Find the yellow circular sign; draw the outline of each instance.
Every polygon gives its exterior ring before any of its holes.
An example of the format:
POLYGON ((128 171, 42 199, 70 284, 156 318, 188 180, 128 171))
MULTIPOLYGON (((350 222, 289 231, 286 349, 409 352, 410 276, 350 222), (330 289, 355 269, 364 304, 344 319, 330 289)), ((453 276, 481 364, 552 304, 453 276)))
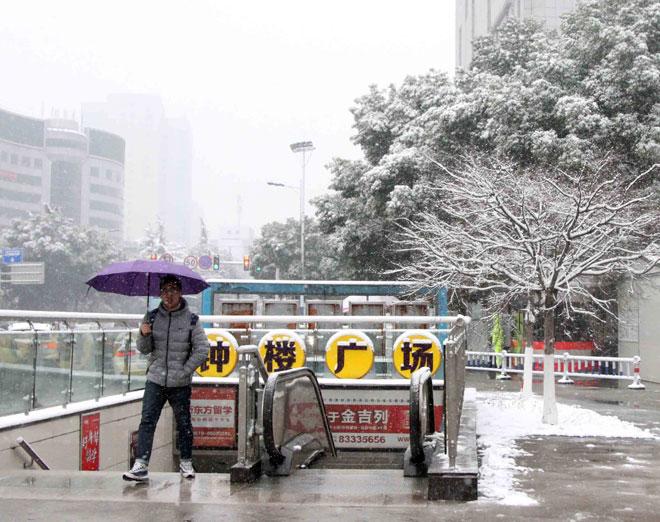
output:
POLYGON ((271 331, 265 334, 260 341, 258 347, 260 354, 268 373, 281 371, 293 368, 303 367, 305 360, 305 345, 303 339, 295 332, 291 330, 282 329, 271 331))
POLYGON ((362 378, 370 371, 373 365, 375 357, 373 343, 369 337, 363 332, 356 330, 342 330, 331 337, 327 340, 325 357, 327 366, 331 373, 339 378, 362 378))
POLYGON ((225 377, 232 373, 237 363, 237 354, 238 344, 234 336, 228 331, 221 329, 205 329, 210 346, 209 352, 205 361, 197 370, 198 374, 203 377, 225 377))
POLYGON ((394 367, 399 374, 405 378, 409 379, 414 371, 422 367, 429 367, 433 375, 439 368, 442 358, 442 353, 440 343, 436 336, 426 330, 407 330, 400 335, 394 342, 392 355, 394 367))

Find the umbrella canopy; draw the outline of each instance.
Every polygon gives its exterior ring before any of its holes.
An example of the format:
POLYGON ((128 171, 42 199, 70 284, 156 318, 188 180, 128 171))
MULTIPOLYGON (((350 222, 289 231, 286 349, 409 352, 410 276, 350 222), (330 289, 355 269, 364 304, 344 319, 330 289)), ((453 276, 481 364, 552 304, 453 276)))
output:
POLYGON ((201 276, 184 265, 163 261, 135 260, 133 261, 113 263, 107 266, 96 275, 86 282, 90 287, 102 292, 107 292, 130 296, 160 296, 160 279, 166 275, 174 275, 182 281, 182 294, 196 294, 209 287, 201 276))

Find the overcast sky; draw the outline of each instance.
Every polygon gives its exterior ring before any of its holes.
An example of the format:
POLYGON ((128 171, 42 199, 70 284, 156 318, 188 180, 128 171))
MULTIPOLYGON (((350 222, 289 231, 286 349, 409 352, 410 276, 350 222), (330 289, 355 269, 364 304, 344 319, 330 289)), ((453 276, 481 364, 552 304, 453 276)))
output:
POLYGON ((289 150, 290 142, 312 140, 316 148, 307 166, 309 199, 325 191, 330 177, 325 167, 332 157, 358 158, 362 154, 350 142, 352 119, 349 109, 354 99, 366 93, 369 85, 399 84, 407 74, 421 74, 432 68, 451 72, 454 65, 454 0, 335 0, 225 1, 221 0, 155 1, 24 0, 6 4, 0 17, 0 69, 3 80, 0 90, 0 107, 37 117, 54 109, 80 112, 81 103, 105 100, 107 94, 121 92, 160 94, 168 117, 187 116, 193 129, 194 157, 193 195, 213 229, 222 223, 236 224, 236 196, 242 195, 244 223, 257 229, 262 223, 299 215, 298 195, 292 190, 267 187, 267 179, 298 186, 301 162, 289 150))

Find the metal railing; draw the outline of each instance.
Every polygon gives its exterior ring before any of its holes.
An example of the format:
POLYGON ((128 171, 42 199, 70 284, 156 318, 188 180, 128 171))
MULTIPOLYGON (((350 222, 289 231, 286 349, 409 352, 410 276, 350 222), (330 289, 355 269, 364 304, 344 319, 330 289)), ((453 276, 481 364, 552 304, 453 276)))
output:
POLYGON ((30 462, 25 462, 23 467, 27 468, 31 467, 33 463, 37 464, 41 470, 50 470, 50 468, 42 458, 38 454, 30 444, 22 437, 18 437, 16 440, 16 446, 13 448, 20 448, 31 458, 30 462))
MULTIPOLYGON (((638 356, 630 357, 617 357, 572 355, 566 352, 554 355, 554 373, 559 379, 559 384, 573 384, 572 378, 585 379, 628 380, 636 383, 634 387, 639 389, 641 384, 640 367, 641 360, 638 356)), ((524 373, 525 355, 517 353, 510 353, 505 350, 501 352, 490 352, 468 351, 466 369, 476 371, 497 372, 498 378, 505 379, 509 378, 509 374, 524 373)), ((543 375, 544 353, 533 353, 532 358, 532 374, 543 375)))
POLYGON ((444 399, 445 415, 445 451, 449 458, 450 466, 455 466, 458 448, 458 439, 462 410, 465 386, 466 355, 467 345, 467 334, 464 321, 460 318, 454 325, 445 344, 445 395, 444 399))
MULTIPOLYGON (((0 416, 19 413, 52 406, 65 406, 69 403, 127 393, 144 387, 147 358, 136 351, 137 324, 143 319, 143 314, 123 314, 72 312, 0 310, 0 390, 4 399, 0 404, 0 416), (25 331, 7 331, 1 329, 19 321, 28 325, 25 331), (36 321, 48 322, 40 326, 36 321)), ((402 330, 394 325, 423 325, 441 326, 429 330, 443 338, 450 330, 447 326, 455 323, 462 316, 334 316, 208 315, 199 317, 202 324, 230 327, 234 323, 245 323, 247 328, 237 329, 227 328, 248 335, 239 344, 251 341, 254 333, 267 332, 266 326, 273 323, 295 324, 296 330, 312 341, 309 345, 306 365, 322 375, 325 370, 324 350, 320 341, 332 332, 351 327, 382 325, 380 329, 368 328, 371 337, 382 344, 376 349, 373 376, 384 378, 396 376, 392 370, 391 349, 395 334, 402 330), (337 325, 337 329, 328 328, 316 329, 316 324, 337 325)))

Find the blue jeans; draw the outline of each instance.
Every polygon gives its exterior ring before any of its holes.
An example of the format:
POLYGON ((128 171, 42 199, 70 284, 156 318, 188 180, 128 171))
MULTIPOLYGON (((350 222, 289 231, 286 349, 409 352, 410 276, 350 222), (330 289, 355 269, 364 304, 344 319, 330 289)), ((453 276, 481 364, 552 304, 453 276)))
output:
POLYGON ((176 420, 178 435, 178 444, 181 459, 192 459, 193 434, 190 411, 191 386, 175 387, 166 387, 147 381, 145 387, 143 399, 141 422, 139 427, 136 458, 148 462, 151 456, 154 434, 164 403, 169 402, 176 420))

